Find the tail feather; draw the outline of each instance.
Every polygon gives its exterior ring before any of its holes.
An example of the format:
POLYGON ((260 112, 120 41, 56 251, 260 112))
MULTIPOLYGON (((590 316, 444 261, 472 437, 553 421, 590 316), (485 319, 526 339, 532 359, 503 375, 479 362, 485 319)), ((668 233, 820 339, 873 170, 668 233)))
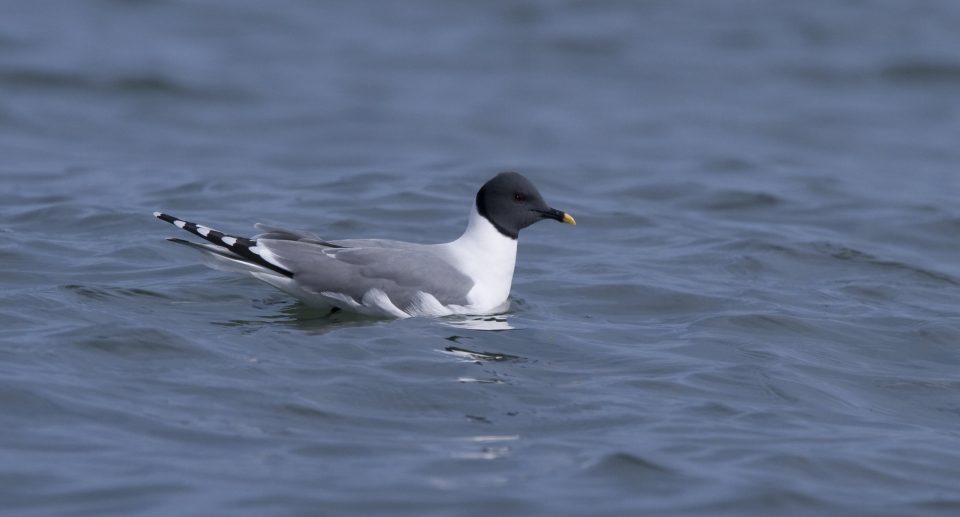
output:
POLYGON ((206 240, 216 246, 196 244, 180 239, 170 239, 171 241, 183 244, 189 244, 208 252, 219 256, 218 258, 227 259, 238 262, 248 262, 268 269, 288 277, 292 277, 293 273, 264 259, 258 252, 256 240, 236 236, 228 235, 216 230, 171 216, 160 212, 154 212, 154 217, 174 225, 206 240))

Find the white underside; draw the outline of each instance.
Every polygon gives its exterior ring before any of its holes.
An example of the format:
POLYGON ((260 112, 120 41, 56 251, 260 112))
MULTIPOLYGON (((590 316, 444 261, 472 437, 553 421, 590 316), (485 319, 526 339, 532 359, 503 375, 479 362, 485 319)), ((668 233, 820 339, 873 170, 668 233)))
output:
MULTIPOLYGON (((518 242, 499 233, 491 223, 477 213, 475 207, 471 213, 467 229, 461 237, 449 243, 434 246, 456 268, 473 280, 474 285, 467 295, 468 305, 444 305, 427 292, 418 292, 413 301, 404 309, 400 309, 383 290, 373 289, 366 292, 359 301, 343 293, 327 291, 314 292, 303 289, 295 280, 253 263, 216 254, 206 254, 207 264, 215 269, 234 272, 244 272, 312 306, 336 308, 371 316, 401 318, 418 316, 479 315, 500 313, 508 308, 518 242)), ((272 262, 272 254, 261 246, 253 249, 265 259, 272 262)), ((218 247, 208 244, 212 250, 218 247)))

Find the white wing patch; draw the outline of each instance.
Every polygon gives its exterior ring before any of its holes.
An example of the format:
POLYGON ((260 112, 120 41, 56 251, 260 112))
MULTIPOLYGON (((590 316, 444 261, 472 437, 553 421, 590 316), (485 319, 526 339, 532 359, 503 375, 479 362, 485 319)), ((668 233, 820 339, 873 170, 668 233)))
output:
POLYGON ((259 243, 256 246, 249 248, 250 251, 257 254, 264 260, 269 263, 284 269, 288 269, 287 267, 276 255, 269 247, 269 244, 265 243, 259 243))
POLYGON ((401 318, 409 317, 409 315, 395 306, 385 292, 379 289, 374 288, 366 292, 363 296, 361 303, 366 307, 375 309, 381 312, 385 315, 401 318))
POLYGON ((319 293, 322 297, 323 296, 339 302, 344 305, 340 307, 358 312, 362 312, 360 304, 354 300, 351 296, 342 293, 330 291, 323 291, 319 293))
POLYGON ((397 307, 396 307, 384 291, 374 288, 365 293, 359 303, 350 296, 342 293, 329 291, 324 291, 319 294, 340 303, 335 304, 345 309, 372 316, 385 316, 399 318, 406 318, 411 316, 397 307))
POLYGON ((429 316, 433 317, 454 315, 471 314, 476 312, 465 306, 451 304, 446 306, 441 303, 431 294, 419 291, 408 306, 404 310, 397 307, 383 290, 373 288, 365 293, 359 302, 352 297, 343 293, 331 291, 323 291, 316 294, 326 298, 333 304, 343 309, 372 316, 403 318, 422 316, 429 316))
POLYGON ((352 297, 343 293, 328 291, 318 293, 344 309, 373 316, 385 316, 399 318, 405 318, 415 316, 446 316, 456 314, 464 314, 470 312, 467 307, 456 305, 444 306, 434 296, 424 292, 418 292, 406 310, 402 310, 396 306, 384 291, 375 288, 367 291, 359 302, 352 297))
POLYGON ((463 307, 455 305, 445 306, 441 303, 432 295, 422 291, 418 291, 405 311, 411 316, 444 316, 462 313, 463 307))

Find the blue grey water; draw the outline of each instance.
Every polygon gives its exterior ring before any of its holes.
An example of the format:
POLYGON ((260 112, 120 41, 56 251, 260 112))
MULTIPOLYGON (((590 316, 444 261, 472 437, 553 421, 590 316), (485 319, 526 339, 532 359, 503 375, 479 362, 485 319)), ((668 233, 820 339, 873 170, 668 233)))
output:
POLYGON ((462 515, 956 515, 960 509, 960 3, 947 0, 916 2, 617 1, 403 2, 25 0, 0 3, 0 509, 3 515, 290 515, 353 514, 462 515), (366 320, 320 314, 262 283, 204 268, 194 253, 164 241, 178 230, 151 218, 157 209, 235 233, 250 234, 256 221, 312 230, 330 238, 378 237, 440 243, 460 235, 478 185, 500 170, 519 170, 534 180, 550 204, 575 215, 578 227, 543 222, 523 231, 510 309, 496 332, 441 319, 366 320))

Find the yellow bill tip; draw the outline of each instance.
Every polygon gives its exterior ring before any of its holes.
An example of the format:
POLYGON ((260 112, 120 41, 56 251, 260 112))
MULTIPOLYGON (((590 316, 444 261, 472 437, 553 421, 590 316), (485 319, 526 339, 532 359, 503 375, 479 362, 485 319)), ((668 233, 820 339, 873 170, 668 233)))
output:
POLYGON ((576 225, 576 222, 574 218, 570 215, 564 212, 562 222, 568 224, 572 225, 576 225))

